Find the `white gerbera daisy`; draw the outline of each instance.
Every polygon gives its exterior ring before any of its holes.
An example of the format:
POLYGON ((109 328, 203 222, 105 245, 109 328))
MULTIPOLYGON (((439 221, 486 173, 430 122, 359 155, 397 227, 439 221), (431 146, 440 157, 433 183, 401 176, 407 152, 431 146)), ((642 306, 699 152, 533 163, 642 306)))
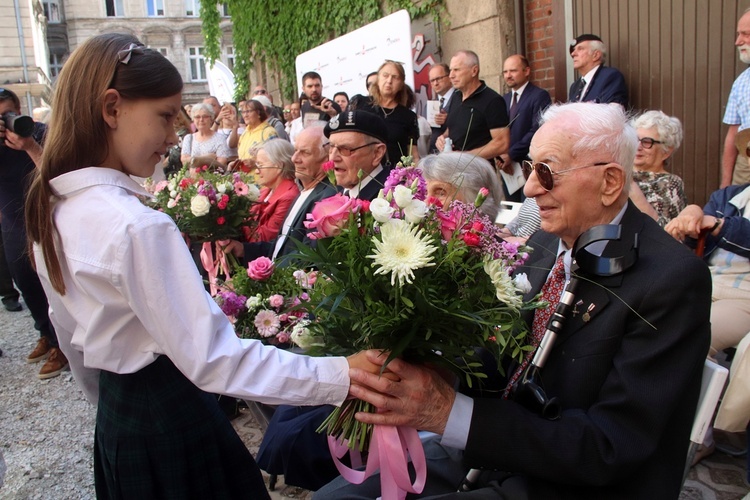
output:
POLYGON ((496 296, 500 302, 517 309, 522 306, 522 298, 516 285, 513 279, 511 278, 501 260, 492 260, 486 259, 484 263, 484 270, 489 276, 496 289, 496 296))
POLYGON ((413 227, 401 219, 393 219, 381 227, 381 241, 376 236, 373 240, 376 249, 373 255, 366 256, 374 260, 373 267, 380 266, 374 274, 384 274, 391 273, 391 284, 394 286, 397 278, 400 286, 405 282, 411 283, 414 277, 414 270, 435 265, 430 256, 438 249, 429 243, 429 236, 424 236, 424 231, 417 227, 413 227))

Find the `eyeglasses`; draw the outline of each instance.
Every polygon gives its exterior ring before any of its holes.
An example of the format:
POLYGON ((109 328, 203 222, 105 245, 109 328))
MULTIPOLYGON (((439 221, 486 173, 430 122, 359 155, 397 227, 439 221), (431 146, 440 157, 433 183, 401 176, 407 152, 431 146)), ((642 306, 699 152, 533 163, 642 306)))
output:
POLYGON ((532 163, 531 161, 526 160, 522 162, 522 168, 525 178, 528 179, 533 171, 535 171, 539 182, 543 189, 550 192, 554 187, 554 175, 561 175, 576 170, 598 166, 608 165, 610 162, 601 162, 590 165, 581 166, 553 172, 548 164, 541 162, 532 163))
POLYGON ((439 82, 439 81, 443 79, 448 78, 448 75, 441 75, 443 76, 436 77, 429 80, 430 83, 435 84, 439 82))
POLYGON ((291 110, 289 109, 283 109, 283 113, 291 113, 291 110))
POLYGON ((654 144, 664 144, 663 142, 649 137, 644 137, 637 140, 644 149, 650 149, 652 148, 654 144))
POLYGON ((254 91, 254 95, 263 95, 267 94, 267 91, 264 89, 259 89, 254 91))
POLYGON ((345 146, 339 146, 332 143, 327 144, 332 148, 336 148, 341 156, 345 157, 349 157, 356 151, 363 148, 371 145, 380 144, 379 142, 375 141, 353 148, 345 146))

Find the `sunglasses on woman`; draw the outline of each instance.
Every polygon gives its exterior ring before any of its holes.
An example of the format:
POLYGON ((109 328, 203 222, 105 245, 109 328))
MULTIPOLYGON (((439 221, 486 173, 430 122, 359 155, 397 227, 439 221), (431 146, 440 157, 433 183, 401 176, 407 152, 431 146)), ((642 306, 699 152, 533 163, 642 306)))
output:
POLYGON ((522 168, 524 176, 527 180, 530 176, 532 171, 536 172, 538 181, 544 190, 551 191, 554 186, 554 175, 561 175, 576 170, 598 166, 608 165, 610 162, 601 162, 590 165, 569 168, 564 170, 556 171, 552 171, 549 165, 543 162, 532 162, 526 160, 522 162, 522 168))

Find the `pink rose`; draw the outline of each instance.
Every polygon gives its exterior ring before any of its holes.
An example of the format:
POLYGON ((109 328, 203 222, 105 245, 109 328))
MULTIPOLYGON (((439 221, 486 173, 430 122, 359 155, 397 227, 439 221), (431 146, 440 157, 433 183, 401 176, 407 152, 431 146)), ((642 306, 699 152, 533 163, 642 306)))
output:
POLYGON ((216 221, 218 225, 224 225, 226 222, 226 218, 222 216, 219 216, 216 221))
POLYGON ((447 241, 451 239, 459 224, 459 214, 455 209, 449 212, 438 209, 435 213, 441 224, 442 239, 447 241))
POLYGON ((270 296, 268 300, 270 305, 275 308, 278 308, 284 305, 284 299, 283 295, 275 294, 270 296))
POLYGON ((357 200, 354 200, 340 194, 337 194, 316 203, 311 213, 307 214, 307 221, 304 222, 305 228, 312 229, 316 230, 308 235, 312 239, 317 239, 338 236, 347 223, 350 214, 358 212, 359 206, 357 200))
POLYGON ((290 339, 290 335, 286 332, 282 332, 278 334, 277 334, 276 338, 279 343, 288 343, 290 339))
POLYGON ((467 246, 474 247, 479 246, 480 242, 480 236, 477 234, 473 232, 466 232, 468 233, 464 234, 463 239, 467 246))
POLYGON ((249 263, 247 273, 250 278, 259 281, 265 281, 273 275, 274 267, 273 262, 268 257, 259 257, 249 263))

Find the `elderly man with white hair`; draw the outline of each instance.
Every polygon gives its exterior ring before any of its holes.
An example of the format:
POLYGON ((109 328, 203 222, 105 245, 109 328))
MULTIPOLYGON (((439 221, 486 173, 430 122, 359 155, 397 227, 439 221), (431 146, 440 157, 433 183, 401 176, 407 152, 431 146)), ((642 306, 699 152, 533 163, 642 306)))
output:
MULTIPOLYGON (((549 107, 531 144, 525 195, 537 199, 542 227, 528 241, 534 252, 521 271, 527 273, 533 289, 524 297, 529 299, 542 291, 553 307, 561 292, 553 286, 573 275, 580 277, 568 315, 540 373, 547 397, 557 399, 561 413, 553 420, 516 398, 520 385, 501 384, 509 398, 484 394, 474 398, 459 393, 435 371, 399 360, 388 363, 391 379, 351 369, 350 395, 374 404, 379 412, 357 414, 358 420, 374 424, 407 426, 439 434, 425 442, 428 472, 423 497, 451 498, 469 468, 483 470, 477 481, 478 489, 456 498, 539 498, 676 499, 680 492, 691 427, 700 390, 703 365, 710 339, 710 277, 705 265, 627 199, 638 136, 620 105, 572 103, 549 107), (570 263, 575 242, 598 225, 619 225, 619 237, 597 242, 576 253, 575 265, 570 263)), ((379 493, 377 476, 358 486, 344 485, 340 478, 318 491, 316 498, 374 498, 379 493)), ((533 345, 541 339, 532 316, 544 314, 544 309, 527 312, 533 345)), ((383 364, 388 354, 368 350, 368 359, 383 364)), ((521 370, 506 365, 506 372, 513 381, 521 370)))

